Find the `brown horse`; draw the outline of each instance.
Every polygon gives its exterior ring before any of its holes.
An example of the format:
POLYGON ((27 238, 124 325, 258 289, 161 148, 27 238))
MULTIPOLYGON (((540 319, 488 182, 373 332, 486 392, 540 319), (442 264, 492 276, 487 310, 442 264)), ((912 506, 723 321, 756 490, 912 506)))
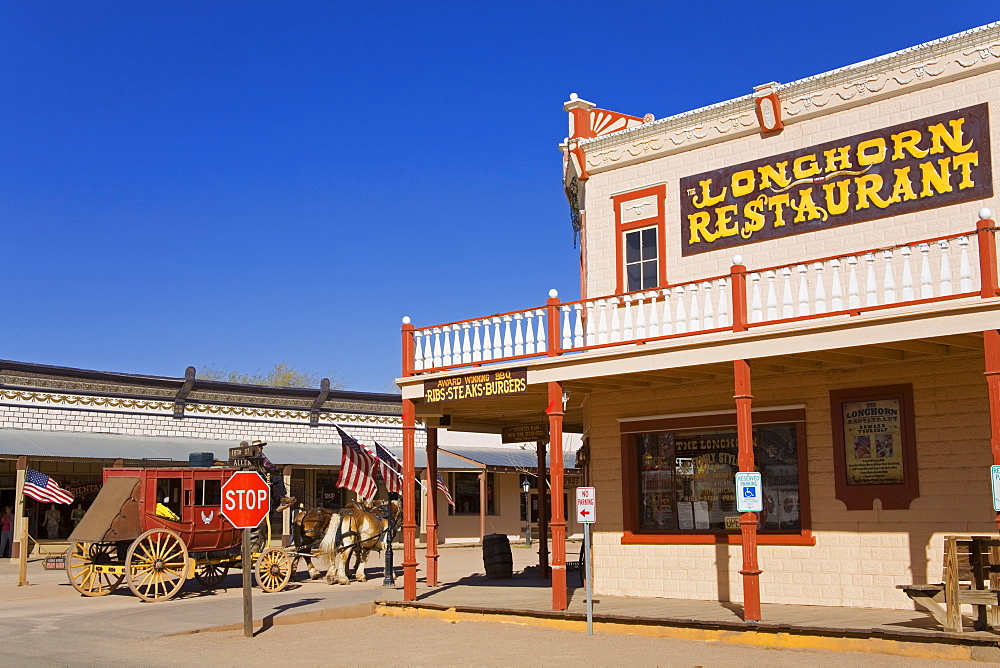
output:
POLYGON ((331 514, 325 535, 320 545, 320 552, 328 558, 330 565, 326 577, 327 583, 350 584, 347 573, 348 562, 352 556, 357 558, 355 580, 364 582, 366 579, 364 566, 372 549, 380 553, 384 549, 387 538, 390 512, 398 518, 400 505, 397 500, 390 503, 378 506, 368 503, 349 502, 341 511, 331 514))
POLYGON ((304 559, 311 579, 318 579, 323 575, 314 565, 311 557, 325 535, 331 518, 335 512, 325 508, 313 508, 299 513, 293 518, 293 541, 295 549, 295 558, 292 565, 292 573, 296 572, 299 557, 304 559))

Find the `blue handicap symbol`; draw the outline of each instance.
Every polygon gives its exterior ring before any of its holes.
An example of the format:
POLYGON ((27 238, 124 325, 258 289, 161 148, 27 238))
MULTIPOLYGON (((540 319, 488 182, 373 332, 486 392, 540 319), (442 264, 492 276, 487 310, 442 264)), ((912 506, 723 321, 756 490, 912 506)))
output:
POLYGON ((756 488, 751 486, 746 486, 748 487, 743 487, 743 498, 756 498, 756 488))

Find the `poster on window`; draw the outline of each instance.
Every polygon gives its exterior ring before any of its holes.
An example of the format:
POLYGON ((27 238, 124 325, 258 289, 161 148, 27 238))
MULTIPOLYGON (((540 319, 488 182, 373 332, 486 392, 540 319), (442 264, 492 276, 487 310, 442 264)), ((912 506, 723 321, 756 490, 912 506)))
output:
POLYGON ((847 485, 866 485, 904 484, 904 464, 902 448, 902 432, 900 400, 893 398, 866 401, 846 402, 842 403, 846 461, 847 485))

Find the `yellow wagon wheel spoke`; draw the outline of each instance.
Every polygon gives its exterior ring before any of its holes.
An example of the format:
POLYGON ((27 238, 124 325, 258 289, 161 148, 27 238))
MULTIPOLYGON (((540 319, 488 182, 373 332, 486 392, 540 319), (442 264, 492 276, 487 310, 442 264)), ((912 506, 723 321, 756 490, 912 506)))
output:
POLYGON ((291 559, 289 555, 279 548, 268 548, 258 559, 254 568, 254 572, 258 585, 264 592, 274 592, 279 591, 287 585, 291 578, 291 559))
POLYGON ((215 588, 224 581, 228 573, 229 565, 224 563, 217 563, 210 561, 206 561, 198 564, 198 569, 195 574, 195 579, 203 586, 209 589, 215 588))
POLYGON ((175 595, 180 589, 185 581, 184 568, 188 558, 187 549, 179 535, 169 529, 157 528, 146 532, 136 539, 129 548, 126 560, 126 569, 130 589, 141 599, 148 602, 167 600, 175 595))
POLYGON ((124 574, 120 575, 106 572, 95 572, 94 565, 108 565, 114 563, 110 555, 113 545, 94 543, 77 542, 70 546, 65 555, 66 561, 65 569, 70 582, 77 591, 86 596, 101 596, 109 594, 117 588, 124 578, 124 574))

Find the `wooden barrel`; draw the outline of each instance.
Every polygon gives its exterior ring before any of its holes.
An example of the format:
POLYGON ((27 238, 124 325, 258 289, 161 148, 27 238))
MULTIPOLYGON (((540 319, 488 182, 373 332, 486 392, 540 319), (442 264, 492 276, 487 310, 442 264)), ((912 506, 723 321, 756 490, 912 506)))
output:
POLYGON ((504 534, 495 533, 485 536, 483 540, 483 559, 487 578, 510 578, 513 574, 513 564, 511 548, 508 537, 504 534))

